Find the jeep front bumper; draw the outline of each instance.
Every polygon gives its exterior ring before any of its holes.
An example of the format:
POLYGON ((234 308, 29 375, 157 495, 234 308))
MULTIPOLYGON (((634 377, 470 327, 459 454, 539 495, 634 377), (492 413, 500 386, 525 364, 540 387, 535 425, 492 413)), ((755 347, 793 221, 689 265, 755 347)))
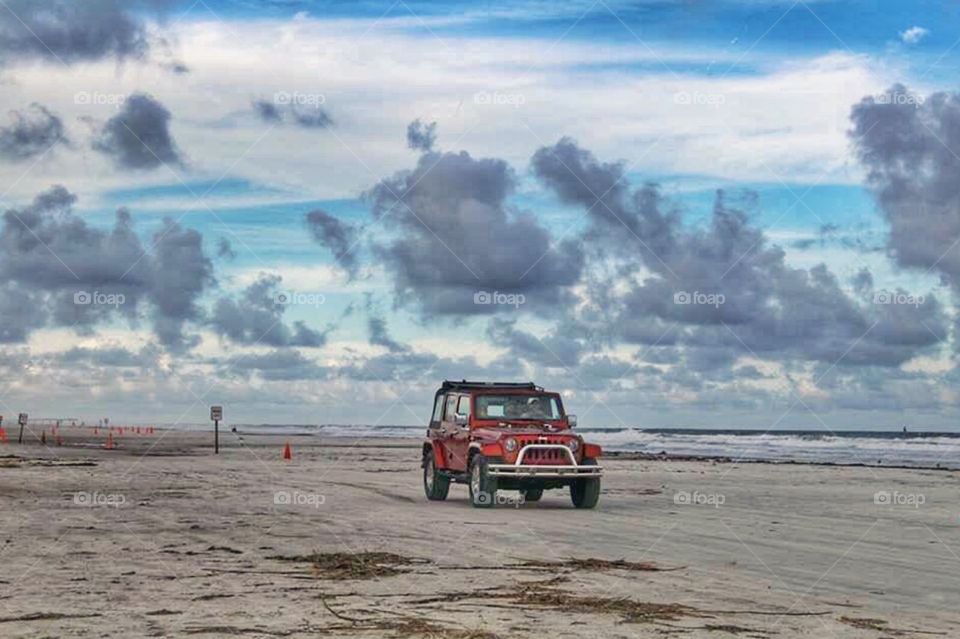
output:
POLYGON ((516 462, 512 464, 488 464, 488 472, 491 476, 500 477, 531 478, 601 477, 603 468, 597 465, 578 465, 572 451, 566 446, 558 444, 530 444, 522 448, 516 462), (559 450, 565 453, 570 463, 561 465, 555 464, 523 464, 526 454, 535 450, 559 450))

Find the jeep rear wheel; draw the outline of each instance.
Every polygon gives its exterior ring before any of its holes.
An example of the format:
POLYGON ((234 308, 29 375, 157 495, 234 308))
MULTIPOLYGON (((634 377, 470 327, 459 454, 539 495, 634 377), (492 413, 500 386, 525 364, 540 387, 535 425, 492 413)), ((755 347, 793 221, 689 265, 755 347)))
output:
MULTIPOLYGON (((570 493, 573 504, 576 508, 587 509, 592 509, 597 505, 599 498, 601 485, 601 481, 599 477, 574 480, 570 485, 570 493)), ((597 462, 593 459, 584 459, 580 466, 596 466, 597 462)))
POLYGON ((450 479, 439 471, 436 467, 432 451, 425 456, 423 481, 425 493, 428 500, 433 500, 437 501, 446 499, 449 491, 450 479))
POLYGON ((469 478, 469 493, 471 505, 477 508, 488 508, 493 506, 496 500, 497 482, 496 478, 489 475, 488 466, 488 461, 483 455, 478 454, 471 458, 469 478))

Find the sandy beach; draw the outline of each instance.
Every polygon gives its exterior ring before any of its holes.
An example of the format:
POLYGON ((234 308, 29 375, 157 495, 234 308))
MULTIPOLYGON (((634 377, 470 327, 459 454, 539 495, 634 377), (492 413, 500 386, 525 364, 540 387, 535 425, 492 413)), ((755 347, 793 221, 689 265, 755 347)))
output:
POLYGON ((170 432, 116 436, 116 450, 103 450, 104 431, 63 427, 61 447, 47 433, 47 445, 0 443, 0 637, 434 637, 448 639, 508 637, 956 637, 960 632, 960 510, 957 472, 859 467, 606 459, 603 493, 597 511, 574 511, 566 492, 550 491, 540 503, 518 504, 515 494, 504 493, 504 505, 488 511, 469 507, 464 486, 454 486, 447 502, 429 502, 423 497, 417 441, 221 435, 221 455, 213 456, 211 434, 170 432), (289 438, 294 459, 284 462, 280 450, 289 438))

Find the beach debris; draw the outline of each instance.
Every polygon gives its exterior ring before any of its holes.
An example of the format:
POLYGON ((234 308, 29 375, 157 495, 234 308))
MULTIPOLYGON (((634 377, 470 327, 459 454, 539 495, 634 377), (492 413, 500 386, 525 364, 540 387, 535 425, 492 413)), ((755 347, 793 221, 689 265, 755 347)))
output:
POLYGON ((321 601, 326 609, 336 618, 349 623, 349 626, 344 625, 328 627, 324 630, 336 630, 344 632, 392 631, 392 636, 397 639, 404 639, 413 637, 427 639, 501 639, 494 633, 482 630, 456 629, 441 625, 435 621, 416 615, 404 615, 403 619, 392 620, 372 619, 362 619, 345 615, 334 610, 321 594, 321 601))
POLYGON ((286 442, 284 447, 282 456, 284 460, 292 460, 292 453, 290 443, 286 442))
POLYGON ((0 617, 0 623, 7 623, 29 621, 50 620, 73 619, 83 619, 104 616, 100 613, 72 614, 49 612, 36 612, 17 616, 4 617, 0 617))
POLYGON ((887 621, 875 618, 860 618, 845 616, 841 616, 838 620, 842 623, 855 628, 865 630, 872 630, 881 632, 888 636, 898 637, 908 635, 928 635, 944 636, 948 633, 927 631, 914 629, 898 628, 891 627, 887 621))
POLYGON ((624 559, 611 560, 592 558, 581 559, 573 558, 560 561, 545 561, 531 560, 513 564, 512 567, 525 568, 569 568, 575 570, 586 570, 597 571, 618 570, 648 572, 655 572, 676 570, 680 568, 662 568, 651 562, 631 562, 624 559))
POLYGON ((282 561, 310 563, 315 576, 321 579, 355 579, 359 580, 393 576, 408 573, 407 566, 429 564, 429 560, 417 558, 410 558, 390 553, 380 552, 338 553, 320 553, 316 552, 306 555, 284 556, 271 556, 267 558, 282 561))
POLYGON ((508 591, 498 595, 486 594, 487 597, 508 599, 514 604, 526 608, 534 608, 563 611, 567 613, 584 614, 594 613, 601 614, 616 614, 620 616, 623 623, 645 623, 667 621, 677 621, 685 617, 708 617, 706 613, 690 606, 674 603, 639 602, 628 598, 588 596, 577 595, 554 587, 550 583, 532 582, 525 582, 508 591))

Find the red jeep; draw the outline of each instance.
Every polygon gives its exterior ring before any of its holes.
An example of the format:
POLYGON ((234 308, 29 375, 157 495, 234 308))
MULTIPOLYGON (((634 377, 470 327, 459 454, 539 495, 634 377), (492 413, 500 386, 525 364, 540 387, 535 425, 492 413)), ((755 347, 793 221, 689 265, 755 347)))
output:
POLYGON ((598 502, 602 470, 596 459, 602 454, 599 446, 585 443, 572 429, 576 424, 576 416, 565 414, 560 394, 545 391, 532 383, 505 383, 464 381, 445 381, 435 395, 435 404, 423 448, 424 489, 428 500, 446 500, 451 482, 468 484, 471 504, 477 508, 490 507, 497 503, 497 490, 516 490, 521 492, 525 501, 539 501, 545 489, 569 487, 573 504, 578 508, 594 508, 598 502))

